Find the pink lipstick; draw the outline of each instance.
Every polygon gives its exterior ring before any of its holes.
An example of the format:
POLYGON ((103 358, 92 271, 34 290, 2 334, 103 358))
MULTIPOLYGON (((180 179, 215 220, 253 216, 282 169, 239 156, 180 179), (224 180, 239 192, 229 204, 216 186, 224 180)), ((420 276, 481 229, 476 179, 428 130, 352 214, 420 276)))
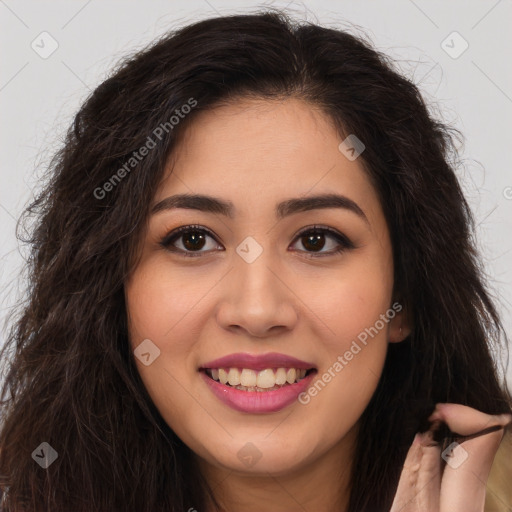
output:
POLYGON ((317 371, 314 364, 284 354, 270 353, 259 355, 253 355, 245 353, 233 354, 202 364, 199 370, 207 386, 218 399, 233 409, 247 413, 272 413, 283 409, 295 401, 299 395, 307 389, 317 371))
POLYGON ((234 353, 206 363, 201 366, 202 369, 211 368, 229 368, 233 367, 242 368, 249 368, 255 370, 262 370, 268 368, 277 368, 281 367, 292 368, 310 369, 315 367, 314 363, 309 363, 287 355, 276 353, 269 353, 258 355, 253 355, 246 353, 234 353))

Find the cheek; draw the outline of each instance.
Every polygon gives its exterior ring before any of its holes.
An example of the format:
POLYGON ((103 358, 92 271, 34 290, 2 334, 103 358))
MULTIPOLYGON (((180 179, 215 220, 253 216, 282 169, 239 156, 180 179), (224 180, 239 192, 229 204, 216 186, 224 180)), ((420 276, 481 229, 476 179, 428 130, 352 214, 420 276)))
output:
POLYGON ((195 331, 200 329, 198 323, 194 321, 194 305, 202 295, 196 281, 185 280, 179 271, 170 273, 168 267, 149 263, 140 265, 125 286, 126 306, 129 318, 129 335, 132 352, 145 340, 150 340, 157 348, 157 357, 147 366, 138 357, 134 357, 138 372, 152 401, 172 429, 179 433, 183 424, 187 424, 187 418, 190 413, 189 395, 186 390, 190 388, 189 381, 196 371, 194 360, 194 339, 197 335, 195 331))
POLYGON ((192 390, 197 374, 197 363, 200 350, 197 341, 201 339, 201 333, 204 328, 204 324, 212 314, 207 294, 219 279, 213 272, 206 272, 198 267, 193 270, 172 268, 167 262, 155 257, 142 262, 125 285, 126 306, 129 319, 129 337, 133 351, 145 340, 151 340, 158 349, 158 356, 148 367, 135 357, 135 362, 142 380, 152 400, 171 426, 175 428, 175 418, 186 418, 190 413, 190 397, 188 390, 192 390))
POLYGON ((336 432, 354 424, 363 412, 375 390, 384 365, 388 344, 388 326, 395 313, 391 306, 393 277, 391 259, 381 252, 376 251, 351 260, 346 267, 340 268, 337 276, 328 280, 319 280, 309 306, 322 321, 324 327, 321 336, 322 342, 318 349, 322 354, 323 366, 319 370, 316 380, 303 398, 303 403, 309 405, 312 415, 322 419, 336 432), (339 423, 339 417, 344 420, 339 423))
POLYGON ((197 322, 191 321, 195 310, 201 309, 201 299, 216 282, 215 278, 212 273, 208 274, 201 271, 195 271, 193 280, 191 271, 176 269, 169 271, 169 264, 149 260, 139 267, 125 286, 126 305, 130 321, 130 331, 132 335, 133 343, 148 338, 158 341, 159 345, 169 345, 169 340, 174 340, 173 345, 177 343, 177 349, 183 337, 181 331, 186 330, 188 338, 194 334, 194 329, 200 330, 197 322))
POLYGON ((125 286, 126 307, 128 314, 129 337, 132 351, 137 355, 137 348, 149 340, 153 351, 150 357, 150 364, 146 365, 143 359, 134 358, 140 376, 151 398, 160 411, 175 410, 179 404, 174 403, 174 398, 179 390, 180 384, 190 372, 190 356, 193 346, 190 342, 193 335, 190 331, 186 334, 186 327, 193 328, 195 324, 187 322, 193 307, 194 299, 189 290, 184 287, 177 272, 171 275, 162 265, 148 263, 139 266, 125 286))
POLYGON ((325 279, 317 279, 314 294, 309 294, 308 306, 315 312, 325 327, 323 338, 324 346, 331 355, 343 353, 348 350, 353 340, 365 341, 365 337, 386 342, 389 321, 383 321, 381 315, 385 316, 391 304, 393 279, 391 262, 381 254, 376 253, 352 258, 347 266, 340 268, 336 275, 331 274, 325 279))

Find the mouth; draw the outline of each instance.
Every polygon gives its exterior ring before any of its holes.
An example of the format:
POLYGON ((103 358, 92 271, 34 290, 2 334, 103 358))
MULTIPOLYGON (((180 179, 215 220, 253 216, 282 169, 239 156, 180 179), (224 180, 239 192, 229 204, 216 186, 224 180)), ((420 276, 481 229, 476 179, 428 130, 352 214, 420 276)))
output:
POLYGON ((205 368, 201 369, 207 377, 226 386, 242 391, 251 392, 268 392, 278 390, 284 387, 298 383, 317 370, 313 368, 289 368, 285 367, 273 368, 267 368, 258 371, 250 368, 205 368))
POLYGON ((210 391, 222 402, 231 408, 241 412, 252 413, 269 413, 278 411, 290 405, 297 400, 298 396, 308 388, 317 372, 317 368, 313 364, 282 354, 269 353, 264 355, 234 354, 206 363, 198 369, 210 391))

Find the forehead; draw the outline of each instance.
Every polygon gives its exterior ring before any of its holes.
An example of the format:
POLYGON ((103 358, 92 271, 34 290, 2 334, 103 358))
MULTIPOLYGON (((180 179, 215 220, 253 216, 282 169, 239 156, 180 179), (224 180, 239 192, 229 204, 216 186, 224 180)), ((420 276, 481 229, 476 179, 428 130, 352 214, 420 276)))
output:
POLYGON ((156 194, 154 204, 170 195, 179 193, 206 194, 227 199, 233 203, 235 216, 246 216, 254 212, 273 209, 276 203, 288 198, 329 193, 342 194, 354 201, 364 210, 367 216, 377 220, 382 214, 377 195, 359 159, 351 161, 338 149, 343 139, 330 119, 316 107, 299 99, 269 100, 244 99, 218 108, 200 113, 184 132, 169 161, 167 173, 156 194))

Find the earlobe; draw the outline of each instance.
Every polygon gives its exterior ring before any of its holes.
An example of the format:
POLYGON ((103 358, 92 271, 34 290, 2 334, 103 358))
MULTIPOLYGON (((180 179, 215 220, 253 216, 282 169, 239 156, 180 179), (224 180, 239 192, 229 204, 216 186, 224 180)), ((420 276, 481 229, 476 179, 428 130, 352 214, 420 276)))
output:
POLYGON ((389 343, 398 343, 404 341, 411 334, 412 330, 407 319, 405 315, 401 312, 400 314, 396 315, 391 322, 389 330, 389 343))

